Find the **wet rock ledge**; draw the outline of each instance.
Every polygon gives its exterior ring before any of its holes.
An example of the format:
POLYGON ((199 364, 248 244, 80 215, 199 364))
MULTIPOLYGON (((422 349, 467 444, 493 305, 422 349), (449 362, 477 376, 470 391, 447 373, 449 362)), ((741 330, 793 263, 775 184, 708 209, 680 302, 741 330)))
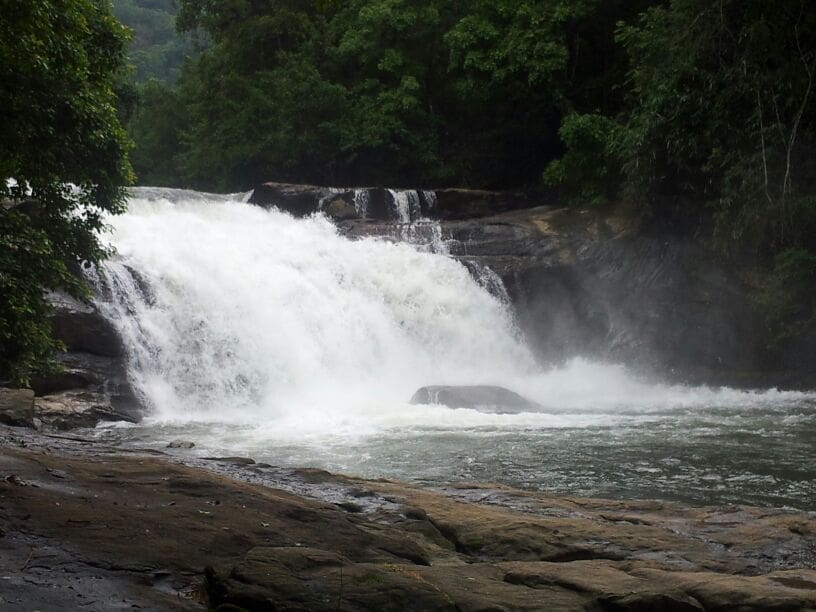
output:
POLYGON ((0 423, 49 430, 67 430, 76 428, 93 427, 102 421, 123 421, 136 422, 141 418, 142 408, 127 378, 125 349, 122 340, 111 322, 106 319, 94 304, 80 302, 63 293, 52 293, 48 297, 54 309, 51 319, 54 335, 65 346, 66 351, 55 356, 60 368, 50 375, 34 379, 30 389, 4 388, 0 382, 0 423))
POLYGON ((449 189, 431 191, 390 189, 376 187, 336 188, 278 183, 257 185, 248 201, 265 208, 277 208, 299 217, 321 211, 337 223, 340 233, 352 239, 375 236, 389 240, 409 240, 436 246, 442 242, 449 254, 466 264, 479 282, 501 280, 521 330, 542 364, 559 365, 576 356, 621 364, 649 377, 675 383, 722 385, 747 388, 812 388, 816 375, 816 319, 804 326, 799 337, 780 347, 773 342, 755 296, 766 281, 753 262, 726 258, 706 245, 697 233, 640 217, 633 210, 567 207, 542 194, 449 189))
POLYGON ((670 503, 558 498, 491 485, 425 489, 399 483, 350 479, 315 470, 286 470, 235 458, 178 460, 171 457, 119 452, 95 442, 42 436, 23 429, 0 428, 0 609, 11 609, 290 610, 680 610, 815 610, 816 604, 816 516, 811 513, 742 507, 690 508, 670 503))

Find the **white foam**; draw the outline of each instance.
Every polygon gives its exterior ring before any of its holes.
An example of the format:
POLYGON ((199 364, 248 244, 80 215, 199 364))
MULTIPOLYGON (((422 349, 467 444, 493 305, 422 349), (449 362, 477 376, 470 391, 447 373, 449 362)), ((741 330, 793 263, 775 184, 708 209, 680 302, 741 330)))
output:
POLYGON ((406 244, 395 244, 375 239, 348 241, 322 215, 300 220, 222 196, 156 189, 135 191, 126 214, 109 219, 118 256, 105 264, 102 275, 113 297, 101 307, 124 335, 131 362, 129 373, 151 410, 152 423, 198 422, 252 424, 251 438, 277 440, 369 435, 385 430, 562 428, 659 418, 674 411, 714 405, 759 405, 800 400, 804 395, 778 392, 748 393, 725 389, 658 385, 636 379, 620 367, 575 360, 560 369, 546 370, 536 364, 514 326, 505 300, 492 296, 456 260, 406 244), (412 406, 407 402, 417 387, 442 384, 490 384, 506 386, 542 404, 543 412, 516 415, 498 415, 433 406, 412 406))

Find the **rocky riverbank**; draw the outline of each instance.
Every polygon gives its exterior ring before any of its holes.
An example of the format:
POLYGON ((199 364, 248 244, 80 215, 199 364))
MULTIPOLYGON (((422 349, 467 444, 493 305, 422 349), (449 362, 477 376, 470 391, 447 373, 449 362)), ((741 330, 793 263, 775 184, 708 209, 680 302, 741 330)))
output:
POLYGON ((162 610, 424 610, 816 610, 816 517, 812 513, 744 507, 689 508, 672 503, 559 498, 487 484, 428 489, 388 481, 365 481, 314 470, 281 469, 240 458, 198 459, 172 449, 172 455, 123 450, 79 437, 46 436, 25 429, 0 427, 0 606, 4 609, 75 609, 104 610, 135 607, 162 610))

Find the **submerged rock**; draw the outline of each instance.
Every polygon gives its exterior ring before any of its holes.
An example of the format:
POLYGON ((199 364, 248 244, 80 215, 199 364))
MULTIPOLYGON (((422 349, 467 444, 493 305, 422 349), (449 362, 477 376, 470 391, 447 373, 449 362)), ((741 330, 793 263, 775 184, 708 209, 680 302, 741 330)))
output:
POLYGON ((195 443, 191 441, 179 440, 173 440, 167 444, 166 448, 175 449, 191 449, 195 447, 195 443))
POLYGON ((485 412, 500 414, 514 414, 539 410, 539 405, 510 390, 496 386, 429 386, 420 388, 411 399, 411 404, 440 404, 453 408, 467 408, 485 412))

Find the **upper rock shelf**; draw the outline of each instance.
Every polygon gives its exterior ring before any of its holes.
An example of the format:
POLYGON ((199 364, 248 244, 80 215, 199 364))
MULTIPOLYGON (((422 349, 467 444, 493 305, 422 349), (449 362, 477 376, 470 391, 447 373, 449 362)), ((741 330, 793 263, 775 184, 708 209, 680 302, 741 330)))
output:
POLYGON ((276 207, 295 216, 305 216, 321 211, 334 220, 366 219, 404 223, 409 223, 421 218, 445 220, 461 220, 488 216, 507 211, 531 207, 533 205, 527 197, 521 194, 505 192, 458 189, 424 190, 408 190, 373 187, 339 188, 269 182, 255 188, 248 201, 265 208, 276 207))

